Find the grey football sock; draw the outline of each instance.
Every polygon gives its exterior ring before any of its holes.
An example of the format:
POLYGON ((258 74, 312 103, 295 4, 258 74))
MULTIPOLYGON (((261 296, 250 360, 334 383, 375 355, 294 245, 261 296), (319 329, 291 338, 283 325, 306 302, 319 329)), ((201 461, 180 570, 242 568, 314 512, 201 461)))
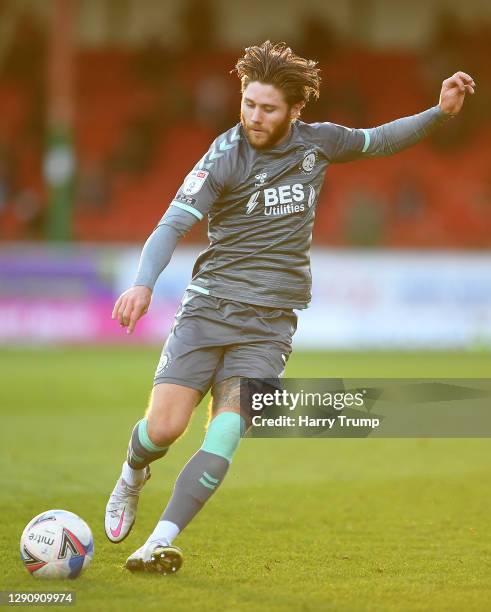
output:
POLYGON ((200 449, 188 462, 177 479, 172 496, 160 520, 170 521, 178 526, 181 531, 199 511, 223 481, 229 466, 229 461, 220 456, 200 449))
POLYGON ((139 421, 135 426, 132 433, 128 447, 127 460, 128 465, 134 469, 141 469, 148 465, 152 462, 164 456, 168 452, 168 447, 160 447, 156 445, 150 440, 147 429, 147 423, 145 418, 139 421))
POLYGON ((245 430, 245 422, 239 414, 232 412, 222 412, 213 419, 209 426, 202 446, 186 465, 177 479, 172 496, 160 520, 161 531, 157 525, 156 532, 168 533, 168 526, 176 525, 180 531, 189 523, 218 488, 223 481, 241 438, 245 430))

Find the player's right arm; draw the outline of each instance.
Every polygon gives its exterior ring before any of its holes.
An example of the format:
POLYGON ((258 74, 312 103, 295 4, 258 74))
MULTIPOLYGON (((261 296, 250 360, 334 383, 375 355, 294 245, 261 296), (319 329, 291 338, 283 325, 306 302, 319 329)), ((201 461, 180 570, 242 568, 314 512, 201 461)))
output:
POLYGON ((236 130, 231 130, 215 141, 202 159, 184 181, 163 217, 144 245, 140 259, 137 275, 133 285, 118 298, 113 309, 112 318, 118 320, 122 327, 126 327, 129 334, 133 332, 138 321, 149 309, 154 286, 159 276, 169 263, 179 240, 197 221, 202 220, 223 191, 226 176, 229 166, 223 158, 228 150, 235 147, 238 139, 236 130))
POLYGON ((127 327, 127 333, 132 334, 138 320, 147 312, 150 305, 154 286, 160 274, 166 267, 170 261, 179 239, 198 221, 198 217, 170 205, 158 225, 146 241, 141 254, 137 275, 133 286, 122 294, 115 303, 112 315, 113 320, 117 318, 122 327, 127 327))

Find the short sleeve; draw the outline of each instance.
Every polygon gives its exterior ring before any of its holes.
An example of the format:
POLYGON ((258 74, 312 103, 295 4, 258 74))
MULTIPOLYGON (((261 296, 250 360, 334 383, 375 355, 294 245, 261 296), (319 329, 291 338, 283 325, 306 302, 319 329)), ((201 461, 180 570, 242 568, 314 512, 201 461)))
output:
POLYGON ((316 141, 323 151, 327 159, 332 163, 339 163, 351 161, 360 158, 366 152, 370 142, 368 130, 351 128, 328 122, 310 124, 314 131, 316 141))
POLYGON ((237 147, 240 136, 237 126, 216 139, 207 152, 185 178, 170 206, 175 206, 190 213, 200 220, 207 214, 216 200, 221 196, 227 185, 233 163, 233 158, 237 151, 237 147))

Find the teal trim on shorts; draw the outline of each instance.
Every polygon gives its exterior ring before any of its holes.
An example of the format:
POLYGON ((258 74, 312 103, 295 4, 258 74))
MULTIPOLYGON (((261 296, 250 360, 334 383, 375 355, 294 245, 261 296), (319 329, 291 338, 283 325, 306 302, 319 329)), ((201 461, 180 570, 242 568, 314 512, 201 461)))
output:
POLYGON ((205 295, 209 295, 209 290, 205 288, 193 284, 189 284, 191 285, 188 285, 188 289, 190 289, 203 294, 205 295))
POLYGON ((180 202, 176 200, 172 200, 171 204, 194 215, 198 220, 202 220, 203 218, 203 214, 198 210, 184 203, 180 202))
POLYGON ((138 426, 138 437, 140 442, 145 449, 149 452, 160 452, 167 449, 167 446, 161 447, 154 444, 150 439, 148 435, 147 426, 147 422, 145 418, 139 421, 138 426))
POLYGON ((370 144, 370 135, 367 129, 362 129, 365 139, 365 143, 363 149, 362 148, 362 153, 364 153, 367 151, 370 144))
POLYGON ((240 439, 245 430, 245 423, 243 418, 238 414, 234 412, 224 412, 217 415, 211 422, 208 428, 201 450, 223 457, 230 463, 240 441, 240 439))

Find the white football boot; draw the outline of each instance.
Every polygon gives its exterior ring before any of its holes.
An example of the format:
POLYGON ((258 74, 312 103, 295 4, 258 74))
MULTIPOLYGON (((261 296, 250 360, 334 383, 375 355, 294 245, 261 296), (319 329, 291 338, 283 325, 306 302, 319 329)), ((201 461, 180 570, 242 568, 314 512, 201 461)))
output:
POLYGON ((121 476, 118 480, 111 494, 106 507, 105 516, 105 532, 108 539, 114 543, 118 543, 124 540, 129 534, 135 521, 136 514, 140 492, 147 481, 150 477, 150 469, 147 465, 145 478, 140 486, 130 486, 121 476))
POLYGON ((177 547, 167 544, 167 542, 160 540, 155 540, 147 542, 128 557, 125 567, 132 572, 152 572, 167 575, 176 573, 182 565, 183 559, 182 551, 177 547))

